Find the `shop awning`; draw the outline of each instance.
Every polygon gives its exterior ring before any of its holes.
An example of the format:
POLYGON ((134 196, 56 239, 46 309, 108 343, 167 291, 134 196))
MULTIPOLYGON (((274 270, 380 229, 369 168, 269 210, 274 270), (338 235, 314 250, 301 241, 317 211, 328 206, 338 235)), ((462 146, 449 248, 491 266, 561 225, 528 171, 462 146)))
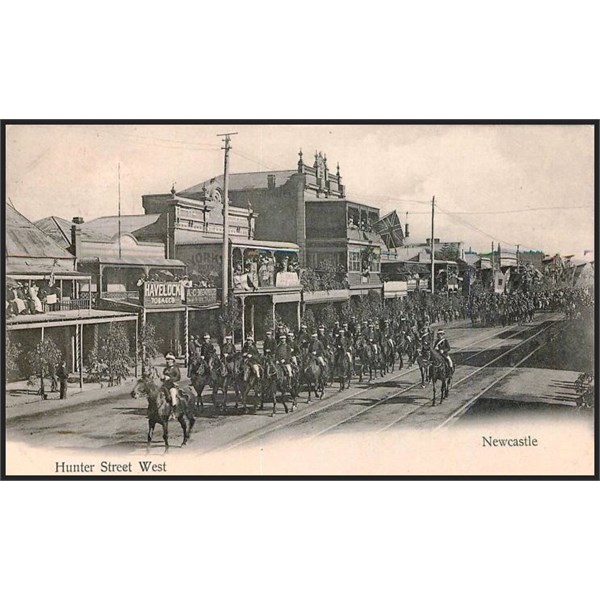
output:
POLYGON ((145 266, 151 268, 185 268, 185 263, 181 260, 156 257, 157 258, 131 257, 88 257, 80 259, 79 263, 88 265, 91 264, 99 264, 107 266, 145 266))

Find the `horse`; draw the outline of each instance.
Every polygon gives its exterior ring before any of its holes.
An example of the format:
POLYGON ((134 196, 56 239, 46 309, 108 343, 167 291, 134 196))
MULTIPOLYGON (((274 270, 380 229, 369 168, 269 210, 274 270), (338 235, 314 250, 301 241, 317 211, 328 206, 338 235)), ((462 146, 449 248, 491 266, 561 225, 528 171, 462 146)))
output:
POLYGON ((448 364, 445 358, 438 352, 432 349, 430 353, 430 366, 429 368, 433 391, 433 401, 432 406, 436 406, 436 385, 439 380, 441 384, 440 405, 446 397, 447 398, 452 378, 453 371, 448 364))
POLYGON ((397 334, 395 338, 395 344, 399 362, 399 369, 401 370, 404 365, 404 354, 406 354, 409 361, 409 366, 413 365, 412 364, 411 359, 413 358, 412 353, 412 338, 408 337, 402 329, 397 334))
POLYGON ((230 376, 230 370, 226 362, 214 354, 209 361, 213 405, 217 406, 217 395, 219 388, 223 393, 223 397, 222 408, 224 414, 227 410, 227 404, 228 388, 230 376))
POLYGON ((292 398, 292 413, 297 404, 295 396, 293 394, 290 379, 284 372, 283 366, 279 364, 269 356, 265 361, 262 394, 261 409, 265 400, 273 404, 272 416, 276 414, 277 394, 278 390, 281 395, 279 401, 283 404, 286 415, 289 411, 285 400, 285 394, 289 392, 292 398))
POLYGON ((373 373, 376 373, 378 360, 372 344, 362 340, 357 347, 358 352, 360 359, 360 363, 359 382, 362 382, 365 371, 365 368, 369 373, 369 382, 373 381, 373 373))
POLYGON ((429 383, 430 379, 430 374, 431 352, 429 346, 424 346, 421 351, 418 355, 416 360, 420 371, 421 377, 421 387, 424 388, 426 383, 429 383))
MULTIPOLYGON (((247 409, 246 405, 250 390, 254 390, 254 410, 256 411, 259 398, 261 399, 260 410, 264 407, 261 391, 264 371, 263 366, 257 363, 253 365, 248 359, 248 357, 240 354, 234 361, 236 394, 241 396, 244 413, 247 409)), ((236 397, 236 408, 238 407, 237 396, 236 397)))
POLYGON ((168 431, 168 424, 171 414, 175 415, 183 430, 183 439, 182 446, 186 445, 190 437, 195 420, 194 412, 195 400, 189 393, 180 388, 178 391, 179 397, 177 405, 173 407, 167 399, 165 390, 154 382, 150 376, 143 376, 137 382, 131 393, 132 398, 136 398, 140 395, 146 395, 148 403, 147 416, 149 426, 147 440, 147 449, 149 450, 156 424, 160 424, 163 429, 163 437, 165 444, 165 452, 169 450, 168 431))
POLYGON ((190 368, 190 377, 191 383, 197 395, 196 406, 202 409, 204 408, 202 398, 202 394, 205 387, 211 382, 211 378, 209 366, 205 359, 198 359, 200 360, 193 362, 190 368))
POLYGON ((351 353, 348 351, 344 351, 341 349, 336 353, 335 362, 334 360, 335 369, 339 378, 340 386, 340 391, 350 387, 353 369, 353 362, 351 353))
POLYGON ((302 358, 302 367, 301 378, 307 386, 308 392, 308 398, 307 403, 311 403, 311 394, 313 393, 319 399, 323 398, 325 383, 325 372, 323 367, 317 359, 317 357, 309 352, 306 352, 302 358))
POLYGON ((381 346, 381 364, 386 374, 389 372, 394 372, 395 364, 395 348, 394 343, 392 339, 387 337, 383 339, 381 346))

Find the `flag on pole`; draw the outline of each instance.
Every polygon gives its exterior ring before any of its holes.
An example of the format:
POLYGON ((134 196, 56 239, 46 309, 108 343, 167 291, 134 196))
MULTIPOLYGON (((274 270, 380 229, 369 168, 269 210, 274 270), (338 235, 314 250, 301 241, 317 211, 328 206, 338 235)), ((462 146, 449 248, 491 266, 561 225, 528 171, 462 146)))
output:
POLYGON ((394 210, 383 217, 373 225, 374 230, 380 235, 388 248, 395 248, 402 246, 404 238, 403 230, 397 212, 394 210))

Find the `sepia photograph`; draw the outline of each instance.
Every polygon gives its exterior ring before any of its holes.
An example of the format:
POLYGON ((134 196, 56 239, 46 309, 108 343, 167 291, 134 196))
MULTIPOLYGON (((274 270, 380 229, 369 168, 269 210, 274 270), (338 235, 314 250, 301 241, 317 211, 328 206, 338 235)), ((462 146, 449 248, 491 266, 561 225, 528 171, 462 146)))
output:
POLYGON ((2 122, 4 173, 4 477, 318 477, 331 478, 534 477, 597 478, 595 379, 595 222, 598 121, 280 122, 2 122))

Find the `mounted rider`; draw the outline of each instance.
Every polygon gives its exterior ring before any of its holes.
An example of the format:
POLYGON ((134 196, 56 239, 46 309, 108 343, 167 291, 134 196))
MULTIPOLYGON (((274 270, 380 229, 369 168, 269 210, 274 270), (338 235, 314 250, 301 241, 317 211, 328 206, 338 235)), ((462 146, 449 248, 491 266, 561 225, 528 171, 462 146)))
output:
POLYGON ((263 353, 266 357, 269 353, 272 357, 273 356, 277 347, 276 339, 274 339, 272 331, 267 331, 265 335, 266 335, 265 339, 263 343, 263 353))
POLYGON ((338 334, 341 328, 340 323, 338 320, 336 320, 332 328, 332 335, 334 339, 338 334))
POLYGON ((350 339, 346 335, 345 329, 340 329, 340 330, 335 340, 335 359, 338 364, 342 364, 341 360, 344 354, 347 354, 351 364, 353 362, 353 358, 351 352, 350 339))
POLYGON ((295 337, 295 335, 291 330, 287 335, 287 344, 290 350, 291 358, 291 363, 297 370, 298 366, 298 358, 300 354, 300 347, 295 337))
POLYGON ((291 380, 293 374, 292 369, 291 363, 292 355, 291 351, 287 343, 287 338, 286 334, 282 333, 279 337, 279 344, 276 349, 275 353, 275 357, 276 361, 282 365, 287 376, 291 380))
POLYGON ((252 335, 248 335, 244 344, 242 348, 242 354, 249 364, 257 377, 260 377, 260 356, 259 352, 252 335))
POLYGON ((319 340, 323 345, 325 350, 328 350, 332 342, 328 334, 326 333, 324 325, 320 325, 318 328, 318 332, 317 336, 319 340))
POLYGON ((175 407, 177 406, 178 398, 178 387, 177 382, 181 381, 181 373, 179 368, 175 363, 175 357, 173 353, 169 352, 165 355, 165 358, 167 365, 163 370, 161 378, 163 382, 163 387, 165 394, 168 403, 175 407))
POLYGON ((348 331, 352 339, 353 339, 355 342, 357 337, 359 328, 355 316, 351 316, 350 321, 348 324, 348 331))
POLYGON ((306 324, 302 323, 299 330, 297 338, 297 343, 300 348, 305 348, 310 342, 310 335, 306 324))
POLYGON ((220 358, 226 365, 229 373, 233 373, 233 363, 236 351, 235 345, 233 343, 231 335, 225 335, 224 342, 220 349, 220 358))
POLYGON ((418 338, 420 343, 422 347, 425 346, 430 346, 432 341, 433 333, 429 324, 429 320, 426 320, 421 327, 419 331, 418 338))
POLYGON ((450 346, 449 342, 445 336, 445 330, 438 330, 437 334, 437 338, 434 345, 433 349, 440 353, 442 355, 450 369, 453 369, 453 363, 451 358, 449 355, 450 350, 450 346))
POLYGON ((212 357, 216 355, 216 349, 211 339, 210 335, 207 332, 203 337, 203 342, 200 347, 200 358, 204 360, 208 363, 212 357))
POLYGON ((317 333, 313 333, 311 336, 311 341, 308 347, 308 351, 315 357, 319 365, 324 369, 326 368, 326 362, 324 356, 325 352, 325 348, 323 344, 319 339, 317 333))

